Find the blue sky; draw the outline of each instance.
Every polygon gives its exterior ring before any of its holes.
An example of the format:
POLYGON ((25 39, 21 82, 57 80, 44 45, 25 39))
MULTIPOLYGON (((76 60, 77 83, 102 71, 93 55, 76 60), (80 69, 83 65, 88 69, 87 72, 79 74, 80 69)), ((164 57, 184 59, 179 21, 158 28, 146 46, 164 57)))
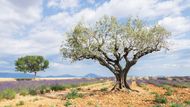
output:
POLYGON ((86 23, 91 25, 97 20, 104 15, 116 16, 119 19, 126 19, 130 17, 138 17, 140 18, 149 24, 153 24, 157 23, 163 26, 172 33, 172 37, 168 39, 169 43, 169 51, 163 51, 151 54, 142 58, 131 70, 129 74, 137 76, 141 75, 150 76, 161 75, 163 76, 186 75, 190 76, 190 0, 1 0, 0 5, 0 72, 15 72, 14 65, 15 60, 19 57, 27 55, 42 55, 50 61, 50 66, 46 73, 42 72, 38 74, 43 76, 50 75, 57 75, 66 74, 83 75, 89 73, 94 73, 105 76, 108 75, 108 76, 112 75, 107 69, 99 65, 97 62, 88 60, 72 63, 67 59, 62 58, 59 50, 61 42, 65 40, 65 32, 70 31, 76 23, 82 20, 86 23))

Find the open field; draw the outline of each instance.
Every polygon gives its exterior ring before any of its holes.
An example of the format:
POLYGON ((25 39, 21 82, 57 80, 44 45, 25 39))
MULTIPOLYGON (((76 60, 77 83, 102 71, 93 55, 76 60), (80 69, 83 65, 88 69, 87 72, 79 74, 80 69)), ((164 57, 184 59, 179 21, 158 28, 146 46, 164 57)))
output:
POLYGON ((15 90, 17 94, 16 94, 15 98, 9 99, 4 98, 0 100, 0 107, 66 107, 124 107, 190 107, 190 77, 183 77, 161 78, 153 78, 149 77, 145 78, 133 78, 128 81, 132 89, 138 90, 138 92, 123 90, 119 92, 109 92, 113 85, 113 78, 86 79, 71 79, 59 80, 61 79, 56 80, 50 79, 52 80, 43 80, 23 81, 1 82, 0 85, 1 91, 6 90, 1 88, 8 84, 7 88, 11 88, 15 90), (23 89, 32 89, 33 87, 36 93, 27 93, 23 94, 23 89), (17 84, 11 87, 12 83, 17 84), (35 88, 33 85, 31 88, 31 84, 35 85, 35 88))

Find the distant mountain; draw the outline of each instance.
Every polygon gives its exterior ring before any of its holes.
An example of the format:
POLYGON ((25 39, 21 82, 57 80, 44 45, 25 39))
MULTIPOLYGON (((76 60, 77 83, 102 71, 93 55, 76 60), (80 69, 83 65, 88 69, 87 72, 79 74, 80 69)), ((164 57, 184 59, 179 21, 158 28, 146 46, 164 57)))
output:
POLYGON ((100 76, 92 73, 88 73, 90 74, 86 74, 86 75, 82 77, 87 78, 97 78, 102 76, 100 76))
MULTIPOLYGON (((0 78, 34 78, 35 76, 31 74, 19 73, 4 73, 6 72, 2 73, 0 71, 0 78)), ((38 77, 38 76, 37 75, 37 77, 38 77)))
POLYGON ((76 77, 76 76, 68 74, 62 74, 64 75, 54 76, 46 76, 49 78, 55 78, 58 77, 56 78, 60 77, 58 78, 65 77, 63 78, 68 77, 76 77))
MULTIPOLYGON (((77 76, 69 74, 65 74, 56 76, 36 76, 39 78, 76 78, 74 77, 78 78, 76 77, 89 78, 97 78, 102 76, 100 76, 92 73, 88 73, 90 74, 87 74, 83 76, 77 76)), ((20 73, 7 73, 3 72, 2 74, 0 71, 0 78, 33 78, 36 77, 32 74, 20 73)))

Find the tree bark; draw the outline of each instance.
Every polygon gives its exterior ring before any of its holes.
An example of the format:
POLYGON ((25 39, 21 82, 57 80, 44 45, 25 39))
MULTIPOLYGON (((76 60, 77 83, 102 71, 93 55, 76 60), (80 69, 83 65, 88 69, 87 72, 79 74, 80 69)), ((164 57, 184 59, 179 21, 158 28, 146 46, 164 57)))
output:
POLYGON ((127 75, 129 71, 131 66, 126 66, 124 70, 119 72, 119 74, 114 74, 116 79, 116 83, 112 89, 113 90, 118 90, 125 89, 132 90, 127 82, 127 75))

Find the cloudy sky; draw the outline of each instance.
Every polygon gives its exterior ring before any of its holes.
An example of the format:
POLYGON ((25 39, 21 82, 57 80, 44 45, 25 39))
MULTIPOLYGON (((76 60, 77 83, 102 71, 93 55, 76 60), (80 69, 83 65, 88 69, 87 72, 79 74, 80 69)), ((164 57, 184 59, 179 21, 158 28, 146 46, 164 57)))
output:
POLYGON ((50 68, 45 72, 47 73, 42 72, 38 75, 57 75, 66 74, 83 75, 89 73, 94 73, 105 76, 106 75, 112 75, 107 69, 101 66, 96 62, 87 60, 73 63, 62 58, 59 50, 61 43, 65 38, 64 33, 72 29, 77 22, 82 20, 89 24, 93 24, 98 19, 104 15, 116 16, 118 19, 122 19, 132 17, 139 17, 146 22, 150 24, 155 24, 157 23, 163 26, 172 33, 173 37, 169 39, 170 43, 170 50, 166 52, 164 51, 151 54, 141 59, 130 71, 130 75, 190 75, 190 0, 106 0, 37 0, 0 0, 0 72, 15 72, 14 66, 15 60, 19 57, 26 55, 42 55, 50 61, 50 68))

